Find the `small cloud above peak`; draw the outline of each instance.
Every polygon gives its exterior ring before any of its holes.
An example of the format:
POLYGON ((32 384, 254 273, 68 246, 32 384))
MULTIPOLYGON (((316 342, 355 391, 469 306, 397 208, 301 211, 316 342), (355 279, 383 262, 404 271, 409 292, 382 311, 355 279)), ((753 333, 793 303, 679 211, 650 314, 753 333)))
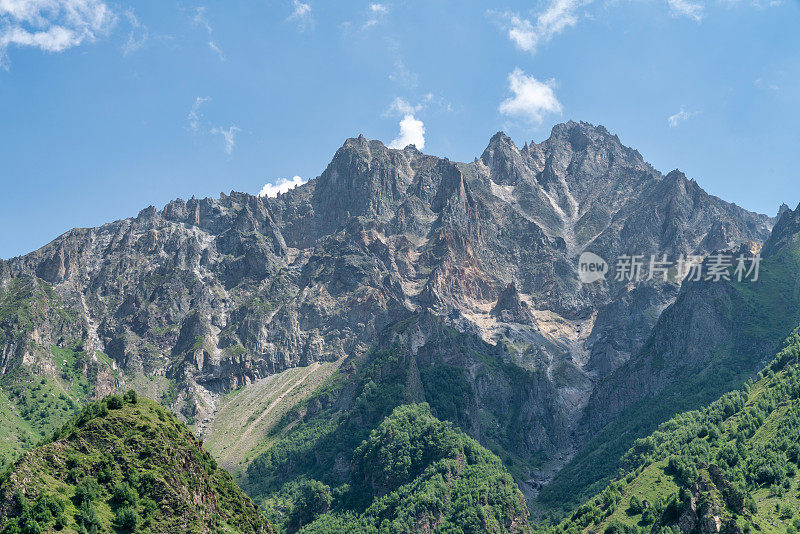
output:
POLYGON ((296 175, 290 179, 282 178, 273 183, 266 183, 258 194, 259 197, 275 197, 279 194, 285 193, 294 188, 307 183, 308 180, 296 175))
POLYGON ((425 135, 426 131, 423 122, 415 117, 413 114, 406 114, 399 123, 400 131, 397 137, 390 142, 389 148, 396 149, 403 149, 409 145, 413 145, 420 150, 424 149, 425 143, 425 135))
POLYGON ((541 82, 531 75, 527 75, 518 67, 508 75, 509 89, 513 95, 503 101, 498 108, 501 114, 511 117, 521 118, 532 124, 540 124, 546 114, 562 113, 562 106, 556 97, 554 90, 555 81, 551 79, 545 82, 541 82))

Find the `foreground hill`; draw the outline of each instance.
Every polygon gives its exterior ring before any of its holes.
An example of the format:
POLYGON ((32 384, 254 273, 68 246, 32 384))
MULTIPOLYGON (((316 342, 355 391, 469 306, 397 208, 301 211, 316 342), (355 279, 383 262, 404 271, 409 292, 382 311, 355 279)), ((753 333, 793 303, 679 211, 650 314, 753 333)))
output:
POLYGON ((55 434, 52 440, 28 452, 0 477, 0 533, 71 532, 150 532, 155 533, 210 532, 273 533, 274 529, 225 471, 217 467, 216 463, 187 428, 163 408, 130 392, 123 397, 113 396, 92 404, 55 434))
POLYGON ((574 513, 571 518, 552 530, 559 532, 662 532, 665 528, 682 532, 768 532, 795 533, 800 527, 800 364, 800 327, 790 337, 777 357, 758 377, 740 390, 726 394, 706 408, 682 414, 663 424, 651 436, 637 441, 632 449, 623 457, 620 475, 601 493, 574 513))

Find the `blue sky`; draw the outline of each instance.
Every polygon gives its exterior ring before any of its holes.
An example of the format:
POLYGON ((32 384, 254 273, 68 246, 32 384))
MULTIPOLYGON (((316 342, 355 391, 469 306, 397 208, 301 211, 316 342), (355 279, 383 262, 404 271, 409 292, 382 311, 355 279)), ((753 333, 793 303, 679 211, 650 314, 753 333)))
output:
POLYGON ((798 205, 800 157, 800 5, 797 0, 560 0, 491 2, 420 1, 340 2, 307 0, 213 1, 0 0, 0 257, 7 258, 34 250, 72 227, 87 227, 134 215, 150 204, 161 206, 173 198, 213 196, 234 190, 258 193, 267 184, 298 176, 305 180, 319 175, 344 139, 361 134, 397 145, 412 141, 429 153, 467 162, 480 155, 492 134, 503 129, 519 144, 546 139, 553 124, 571 119, 603 124, 664 173, 678 167, 708 191, 752 210, 774 214, 781 202, 798 205))

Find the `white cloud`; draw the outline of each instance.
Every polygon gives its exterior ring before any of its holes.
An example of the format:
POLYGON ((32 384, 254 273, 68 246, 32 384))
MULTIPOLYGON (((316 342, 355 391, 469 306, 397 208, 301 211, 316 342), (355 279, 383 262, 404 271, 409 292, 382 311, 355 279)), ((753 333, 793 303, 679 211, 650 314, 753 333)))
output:
POLYGON ((298 0, 292 0, 292 13, 287 17, 286 21, 297 21, 299 30, 304 31, 309 28, 313 29, 314 21, 310 3, 304 3, 298 0))
POLYGON ((698 22, 702 21, 703 17, 703 6, 698 3, 692 2, 689 0, 668 0, 668 5, 673 16, 684 16, 692 19, 698 22))
POLYGON ((509 12, 500 13, 490 12, 490 14, 499 15, 503 27, 511 40, 519 49, 532 53, 536 52, 539 45, 548 41, 568 27, 576 25, 578 20, 577 9, 592 0, 552 0, 546 9, 540 13, 534 15, 534 22, 515 13, 509 12))
POLYGON ((675 114, 668 117, 668 122, 670 127, 672 128, 679 127, 680 123, 685 121, 699 114, 699 111, 690 112, 686 111, 682 105, 679 112, 675 114))
POLYGON ((102 0, 0 0, 0 65, 5 65, 8 48, 12 46, 33 47, 49 52, 60 52, 87 42, 93 42, 98 36, 106 34, 116 22, 116 17, 110 8, 102 0))
POLYGON ((189 127, 192 132, 198 132, 202 118, 202 114, 200 110, 202 105, 210 101, 210 97, 201 97, 197 96, 195 101, 187 117, 189 122, 189 127))
POLYGON ((123 51, 123 56, 126 57, 141 49, 145 44, 149 37, 149 29, 139 21, 135 14, 133 8, 129 8, 124 14, 127 19, 131 28, 127 39, 122 49, 123 51))
POLYGON ((234 125, 232 125, 226 129, 224 128, 216 127, 211 130, 211 134, 218 134, 222 136, 224 140, 224 148, 226 153, 230 155, 235 147, 235 136, 237 132, 241 131, 241 129, 234 125))
POLYGON ((412 114, 406 114, 399 124, 400 131, 398 136, 389 144, 389 148, 398 149, 402 149, 411 144, 415 145, 417 149, 422 150, 425 144, 425 130, 424 123, 420 120, 416 119, 412 114))
POLYGON ((502 102, 499 107, 499 112, 505 115, 521 117, 532 123, 541 123, 545 114, 552 113, 561 113, 562 107, 555 94, 554 89, 555 81, 540 82, 532 76, 526 75, 521 69, 516 68, 508 77, 509 89, 513 95, 502 102))
POLYGON ((261 197, 275 197, 279 194, 284 193, 298 186, 305 184, 308 180, 304 179, 299 176, 295 176, 290 179, 282 178, 274 183, 266 183, 258 194, 261 197))
POLYGON ((388 8, 384 4, 376 3, 370 3, 368 7, 368 16, 367 20, 364 25, 365 29, 376 25, 382 21, 388 13, 388 8))

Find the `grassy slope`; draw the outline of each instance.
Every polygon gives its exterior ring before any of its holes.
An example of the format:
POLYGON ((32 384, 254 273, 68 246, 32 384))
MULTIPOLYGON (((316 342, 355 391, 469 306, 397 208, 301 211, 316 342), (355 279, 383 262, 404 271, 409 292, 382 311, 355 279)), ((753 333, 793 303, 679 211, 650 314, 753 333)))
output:
MULTIPOLYGON (((604 487, 616 471, 619 459, 631 446, 635 440, 654 431, 660 423, 681 412, 694 409, 710 403, 726 392, 739 388, 763 362, 753 361, 750 346, 768 344, 777 347, 800 321, 800 246, 796 242, 762 263, 759 282, 731 283, 730 300, 715 303, 716 307, 725 313, 736 327, 734 344, 715 348, 713 361, 704 369, 681 377, 680 381, 669 386, 654 397, 643 399, 622 412, 616 419, 591 440, 542 492, 537 503, 544 508, 563 512, 572 508, 604 487)), ((625 374, 627 366, 618 371, 625 374)), ((633 359, 628 365, 636 365, 633 359)))
POLYGON ((260 453, 274 441, 270 436, 275 426, 288 411, 298 403, 305 399, 337 369, 340 363, 325 362, 319 363, 315 362, 308 366, 293 368, 250 384, 243 388, 234 391, 221 398, 219 409, 205 436, 205 445, 215 457, 222 467, 230 471, 246 468, 250 460, 260 453))
POLYGON ((599 494, 577 510, 568 520, 552 530, 567 532, 604 532, 635 531, 650 532, 654 524, 669 527, 676 526, 678 517, 687 509, 686 499, 696 483, 707 488, 700 492, 699 502, 716 509, 716 514, 724 522, 735 524, 745 532, 753 530, 764 532, 796 532, 800 525, 800 368, 797 363, 800 352, 800 328, 794 332, 777 358, 754 383, 724 396, 706 408, 682 414, 660 426, 659 430, 647 438, 639 440, 623 459, 622 473, 599 494), (724 485, 714 481, 710 471, 716 467, 742 498, 743 506, 725 495, 724 485), (630 507, 633 497, 650 504, 651 512, 630 507))
POLYGON ((3 533, 27 529, 55 529, 65 532, 97 531, 180 532, 271 532, 271 527, 254 505, 235 484, 229 474, 220 468, 188 429, 160 405, 141 398, 134 402, 126 394, 126 402, 115 396, 93 404, 55 434, 54 440, 28 452, 0 478, 0 529, 3 533))

